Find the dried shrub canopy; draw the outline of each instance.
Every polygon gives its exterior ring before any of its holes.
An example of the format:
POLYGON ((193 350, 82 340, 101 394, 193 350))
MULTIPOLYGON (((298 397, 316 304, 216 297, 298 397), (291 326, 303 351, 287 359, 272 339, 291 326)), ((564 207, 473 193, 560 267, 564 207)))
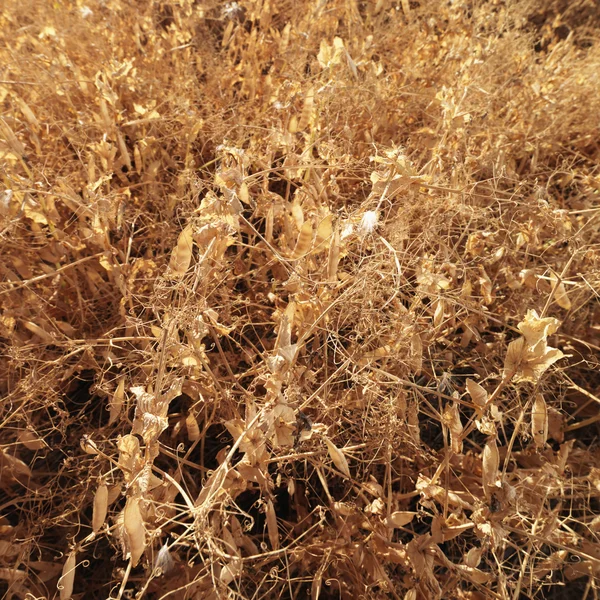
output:
POLYGON ((0 19, 0 273, 0 378, 2 430, 0 436, 0 587, 8 598, 408 598, 550 598, 560 593, 593 594, 600 567, 600 477, 598 444, 599 252, 598 164, 600 47, 598 15, 584 3, 307 0, 25 2, 6 0, 0 19))

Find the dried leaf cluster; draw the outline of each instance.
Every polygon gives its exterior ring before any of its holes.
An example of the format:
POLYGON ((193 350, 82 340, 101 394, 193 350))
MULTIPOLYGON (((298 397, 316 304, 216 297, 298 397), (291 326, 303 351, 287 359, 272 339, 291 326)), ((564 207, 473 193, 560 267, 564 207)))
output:
POLYGON ((6 0, 0 16, 0 588, 6 598, 290 599, 303 598, 503 599, 597 596, 600 571, 599 363, 600 339, 599 15, 584 1, 241 0, 235 2, 88 0, 22 3, 6 0))

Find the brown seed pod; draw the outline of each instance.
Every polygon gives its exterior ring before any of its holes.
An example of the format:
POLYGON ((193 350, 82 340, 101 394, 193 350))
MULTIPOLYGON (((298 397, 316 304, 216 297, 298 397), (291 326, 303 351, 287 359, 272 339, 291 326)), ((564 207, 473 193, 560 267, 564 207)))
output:
POLYGON ((532 409, 532 434, 535 444, 538 448, 543 448, 547 442, 548 434, 548 411, 546 402, 542 394, 536 394, 532 409))
POLYGON ((93 532, 97 533, 101 528, 104 523, 106 517, 108 504, 108 489, 105 483, 101 483, 98 487, 94 499, 93 507, 92 526, 93 532))

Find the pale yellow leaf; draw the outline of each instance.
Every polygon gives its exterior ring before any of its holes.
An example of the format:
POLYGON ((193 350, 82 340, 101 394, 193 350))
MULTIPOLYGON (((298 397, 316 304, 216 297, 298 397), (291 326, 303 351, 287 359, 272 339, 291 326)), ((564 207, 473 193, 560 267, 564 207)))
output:
POLYGON ((244 433, 244 422, 239 418, 238 418, 227 421, 223 423, 233 438, 234 442, 237 442, 238 438, 244 433))
POLYGON ((23 99, 19 97, 15 97, 22 111, 25 118, 32 127, 33 127, 34 131, 37 131, 40 125, 40 124, 35 115, 27 103, 23 99))
POLYGON ((80 443, 81 447, 87 454, 94 455, 98 455, 99 451, 97 446, 95 442, 86 434, 81 438, 80 443))
POLYGON ((528 311, 528 317, 533 314, 535 318, 527 318, 518 325, 524 336, 517 339, 509 344, 505 360, 504 371, 504 377, 513 376, 515 382, 524 381, 537 382, 544 372, 555 362, 565 357, 561 350, 547 346, 547 335, 554 332, 558 326, 558 320, 550 318, 539 319, 534 311, 528 311))
POLYGON ((296 311, 296 302, 290 301, 287 306, 281 320, 278 331, 278 336, 275 345, 275 350, 291 345, 291 340, 292 330, 294 323, 296 311))
POLYGON ((528 381, 537 382, 543 374, 551 365, 564 357, 563 352, 555 348, 545 347, 543 352, 536 356, 533 352, 528 357, 527 361, 522 363, 521 369, 514 381, 528 381))
POLYGON ((273 409, 272 415, 273 423, 273 427, 269 429, 269 434, 275 447, 290 446, 294 445, 294 439, 296 427, 296 418, 294 410, 289 406, 280 402, 273 409))
POLYGON ((478 383, 472 379, 467 379, 466 384, 467 390, 472 399, 474 404, 480 409, 484 408, 487 402, 488 398, 488 394, 486 390, 478 383))
POLYGON ((123 472, 126 481, 130 481, 133 475, 140 452, 140 444, 138 438, 133 435, 129 434, 120 438, 117 443, 117 446, 120 452, 118 462, 119 466, 123 472))
POLYGON ((304 212, 301 203, 301 198, 296 194, 290 208, 291 215, 296 226, 300 230, 305 223, 304 212))
POLYGON ((526 348, 525 338, 520 337, 510 342, 508 346, 504 364, 504 376, 507 377, 517 373, 521 366, 526 348))
POLYGON ((529 309, 524 319, 517 326, 525 338, 529 348, 533 348, 541 342, 546 342, 548 336, 556 332, 560 324, 558 319, 551 317, 540 318, 535 310, 529 309))
POLYGON ((336 512, 343 516, 350 516, 356 512, 356 508, 344 502, 334 502, 333 507, 336 512))
POLYGON ((327 68, 332 59, 333 55, 333 48, 328 44, 326 40, 321 40, 320 45, 319 51, 317 55, 317 59, 319 63, 322 68, 327 68))
POLYGON ((250 203, 250 198, 249 194, 248 185, 244 182, 243 181, 239 187, 238 197, 244 204, 249 205, 250 203))
POLYGON ((125 140, 120 130, 117 127, 116 131, 117 135, 117 140, 121 157, 121 159, 126 166, 130 170, 132 166, 131 159, 125 140))

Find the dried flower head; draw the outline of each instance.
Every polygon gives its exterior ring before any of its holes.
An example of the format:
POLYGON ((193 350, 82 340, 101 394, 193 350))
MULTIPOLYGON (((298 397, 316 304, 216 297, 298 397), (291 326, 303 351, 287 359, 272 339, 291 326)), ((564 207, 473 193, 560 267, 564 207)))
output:
POLYGON ((379 217, 379 212, 371 210, 365 212, 361 220, 358 230, 359 236, 364 237, 372 233, 375 229, 378 223, 379 217))
POLYGON ((173 569, 174 565, 174 561, 170 553, 168 545, 165 543, 160 549, 156 557, 154 566, 155 570, 160 569, 161 574, 167 574, 173 569))
POLYGON ((237 18, 243 11, 243 9, 238 2, 230 2, 225 4, 222 9, 222 14, 224 18, 231 19, 237 18))

